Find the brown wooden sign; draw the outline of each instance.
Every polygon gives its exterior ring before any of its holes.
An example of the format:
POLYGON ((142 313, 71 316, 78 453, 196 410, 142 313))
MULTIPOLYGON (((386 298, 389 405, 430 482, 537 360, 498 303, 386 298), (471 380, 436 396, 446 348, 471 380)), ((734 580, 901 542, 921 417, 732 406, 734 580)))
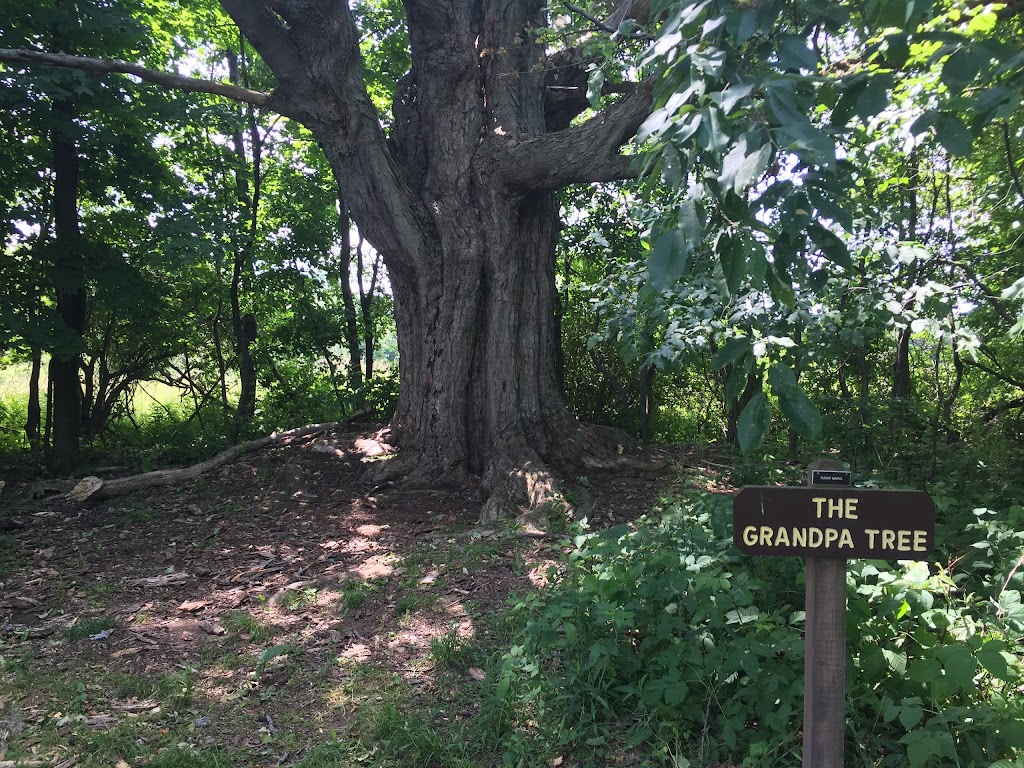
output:
POLYGON ((743 554, 798 556, 812 558, 904 560, 922 559, 934 550, 934 504, 925 492, 823 487, 748 486, 743 488, 733 497, 734 542, 743 554))

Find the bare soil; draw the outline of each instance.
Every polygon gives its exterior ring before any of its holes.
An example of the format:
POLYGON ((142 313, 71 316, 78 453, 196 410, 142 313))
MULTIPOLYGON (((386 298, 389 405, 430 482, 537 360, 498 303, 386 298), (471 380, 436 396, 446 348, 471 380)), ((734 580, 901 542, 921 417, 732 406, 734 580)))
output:
MULTIPOLYGON (((555 536, 528 536, 513 527, 479 527, 481 496, 475 485, 444 493, 365 487, 358 479, 367 462, 387 460, 381 434, 352 429, 299 440, 250 455, 187 486, 149 491, 79 506, 62 499, 60 483, 26 482, 8 474, 0 503, 0 641, 0 760, 21 760, 23 765, 141 765, 178 743, 234 754, 237 765, 299 765, 310 746, 348 733, 360 708, 394 700, 452 701, 452 719, 463 717, 458 690, 487 674, 477 665, 440 651, 469 643, 493 653, 510 633, 499 619, 510 598, 542 588, 568 543, 555 536)), ((592 525, 598 527, 631 520, 648 511, 661 495, 694 481, 727 490, 727 457, 680 447, 663 451, 669 466, 656 473, 590 473, 582 480, 593 492, 592 525)))

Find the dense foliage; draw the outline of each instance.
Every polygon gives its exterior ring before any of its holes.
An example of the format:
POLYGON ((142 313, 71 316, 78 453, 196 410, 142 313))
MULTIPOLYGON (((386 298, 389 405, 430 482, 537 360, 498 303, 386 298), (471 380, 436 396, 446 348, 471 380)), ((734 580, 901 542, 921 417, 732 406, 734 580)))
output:
MULTIPOLYGON (((728 498, 694 493, 671 501, 635 529, 623 527, 581 535, 562 572, 553 572, 550 592, 519 607, 527 621, 521 642, 505 660, 501 674, 523 715, 519 722, 552 750, 577 749, 593 757, 639 745, 671 765, 800 765, 803 668, 802 565, 798 559, 744 559, 733 549, 728 498)), ((1020 647, 1024 629, 1019 558, 1024 539, 1020 504, 1001 509, 965 508, 939 496, 946 524, 959 535, 948 537, 935 562, 855 562, 848 574, 848 756, 865 764, 887 766, 987 765, 1024 751, 1024 711, 1018 691, 1024 670, 1020 647)))

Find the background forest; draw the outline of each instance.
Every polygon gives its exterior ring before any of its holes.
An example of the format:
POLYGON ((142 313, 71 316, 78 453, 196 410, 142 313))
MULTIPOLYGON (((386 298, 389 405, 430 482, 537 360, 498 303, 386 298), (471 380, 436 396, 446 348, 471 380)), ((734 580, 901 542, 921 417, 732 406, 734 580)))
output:
MULTIPOLYGON (((747 483, 800 483, 808 460, 826 453, 849 464, 860 486, 925 488, 936 501, 939 547, 932 563, 850 563, 847 759, 866 766, 1021 766, 1024 747, 1024 130, 1024 4, 1017 2, 654 2, 649 14, 609 26, 610 3, 553 5, 539 44, 572 52, 581 65, 591 117, 643 78, 653 90, 650 112, 629 148, 635 178, 558 189, 560 232, 555 262, 558 385, 579 421, 616 428, 669 461, 640 510, 595 520, 549 519, 558 546, 537 544, 504 527, 467 534, 464 525, 448 539, 403 538, 385 576, 261 585, 217 619, 233 662, 203 650, 156 673, 69 672, 46 654, 93 660, 91 644, 144 614, 180 610, 195 596, 172 593, 122 619, 97 540, 80 583, 55 596, 21 592, 47 541, 44 530, 22 531, 21 515, 45 514, 48 477, 135 473, 196 463, 245 440, 319 421, 384 426, 397 407, 400 358, 393 286, 382 254, 359 229, 321 146, 300 122, 235 98, 75 68, 39 66, 15 55, 18 48, 114 59, 242 90, 272 91, 275 76, 216 2, 0 1, 0 396, 0 517, 16 533, 0 537, 0 580, 40 606, 33 622, 67 618, 57 634, 34 634, 23 603, 0 603, 0 672, 20 707, 45 711, 24 734, 0 699, 0 765, 75 765, 231 766, 799 765, 803 582, 799 560, 743 560, 731 547, 726 492, 747 483), (345 643, 388 632, 417 627, 440 688, 424 698, 380 660, 345 661, 345 643), (442 585, 466 596, 497 561, 534 582, 505 584, 467 609, 477 628, 449 615, 424 629, 442 585), (101 698, 155 701, 159 711, 102 731, 92 722, 101 698), (292 619, 341 616, 329 643, 311 644, 292 619), (247 678, 218 700, 207 683, 217 664, 247 678), (345 703, 300 698, 339 677, 345 703), (202 731, 207 711, 224 703, 223 731, 202 731), (308 708, 340 714, 300 724, 308 708), (247 727, 257 736, 243 743, 224 735, 247 727)), ((367 93, 386 131, 411 57, 406 8, 396 0, 358 0, 352 3, 367 93)), ((228 542, 227 523, 256 513, 236 489, 185 536, 199 548, 228 542)), ((101 521, 142 531, 185 497, 135 497, 107 508, 101 521)), ((574 503, 612 481, 570 470, 564 497, 574 503)), ((89 518, 68 528, 69 542, 94 536, 89 518)), ((238 547, 272 535, 254 521, 238 547)))

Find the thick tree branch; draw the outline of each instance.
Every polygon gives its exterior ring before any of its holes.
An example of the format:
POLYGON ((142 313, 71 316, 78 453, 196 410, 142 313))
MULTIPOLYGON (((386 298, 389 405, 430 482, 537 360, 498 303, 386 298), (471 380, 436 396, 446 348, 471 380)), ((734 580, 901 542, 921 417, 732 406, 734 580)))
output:
POLYGON ((28 49, 12 49, 0 48, 0 61, 19 64, 44 65, 75 69, 95 74, 121 73, 129 74, 151 83, 170 89, 190 92, 209 93, 257 106, 268 106, 273 95, 226 83, 188 77, 152 69, 125 61, 105 58, 94 58, 58 53, 52 53, 28 49))
POLYGON ((649 113, 651 102, 651 85, 645 82, 634 91, 581 125, 541 136, 509 146, 498 158, 500 170, 509 185, 515 187, 552 190, 573 183, 610 181, 634 177, 637 173, 631 166, 632 158, 620 154, 618 149, 632 137, 649 113))
MULTIPOLYGON (((602 21, 579 6, 569 2, 563 2, 563 5, 571 12, 581 16, 593 23, 598 31, 602 31, 610 34, 614 34, 618 32, 618 27, 602 21)), ((627 36, 633 39, 652 41, 656 38, 654 35, 637 31, 627 36)), ((629 16, 622 16, 623 20, 629 16)), ((621 6, 616 13, 622 8, 621 6)))
POLYGON ((358 226, 379 249, 386 252, 392 269, 401 261, 414 261, 425 247, 418 225, 422 215, 386 142, 379 117, 367 93, 362 74, 363 63, 359 52, 360 35, 347 3, 330 0, 220 0, 222 5, 279 80, 276 92, 292 108, 288 113, 308 127, 324 150, 358 226))

